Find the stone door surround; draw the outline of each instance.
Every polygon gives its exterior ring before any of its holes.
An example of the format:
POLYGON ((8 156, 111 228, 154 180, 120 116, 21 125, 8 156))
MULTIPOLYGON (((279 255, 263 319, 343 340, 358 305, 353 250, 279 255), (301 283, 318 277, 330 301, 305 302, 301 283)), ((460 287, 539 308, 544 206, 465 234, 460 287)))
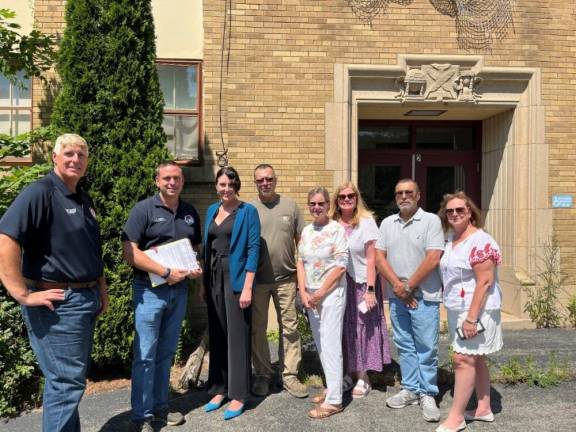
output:
POLYGON ((503 253, 504 263, 500 270, 500 278, 504 292, 503 310, 521 317, 525 298, 520 285, 533 283, 530 276, 536 274, 536 257, 540 244, 552 235, 552 215, 548 203, 548 148, 545 142, 544 123, 544 109, 541 98, 541 77, 539 68, 485 66, 483 56, 451 55, 397 55, 397 65, 369 65, 335 64, 334 69, 334 99, 325 106, 325 164, 334 174, 334 187, 347 179, 357 182, 357 124, 361 114, 376 108, 381 116, 392 116, 399 119, 405 112, 415 109, 439 109, 447 111, 447 115, 483 121, 482 165, 481 174, 482 201, 481 206, 486 217, 486 228, 499 242, 503 253))

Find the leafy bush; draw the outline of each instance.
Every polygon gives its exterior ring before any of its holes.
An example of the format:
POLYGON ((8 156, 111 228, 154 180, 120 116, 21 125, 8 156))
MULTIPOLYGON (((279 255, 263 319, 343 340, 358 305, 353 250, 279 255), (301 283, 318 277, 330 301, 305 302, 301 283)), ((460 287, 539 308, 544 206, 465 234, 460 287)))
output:
POLYGON ((22 26, 12 21, 15 17, 15 12, 7 9, 0 9, 0 73, 6 76, 11 83, 21 85, 16 75, 22 70, 25 76, 34 76, 41 77, 42 72, 46 71, 51 67, 55 54, 53 46, 54 40, 52 36, 45 35, 37 30, 32 30, 30 33, 22 35, 20 30, 22 26))
POLYGON ((313 337, 309 322, 307 316, 303 313, 298 312, 297 317, 297 328, 301 338, 301 343, 304 345, 313 343, 313 337))
POLYGON ((562 315, 559 300, 559 295, 568 276, 560 269, 560 250, 554 240, 545 242, 542 246, 543 255, 539 257, 540 263, 539 267, 540 271, 537 275, 538 283, 535 285, 522 287, 527 295, 528 299, 523 310, 528 313, 531 320, 536 324, 537 328, 551 328, 560 327, 562 323, 562 315))
POLYGON ((553 351, 549 356, 547 368, 538 365, 531 356, 525 357, 523 362, 516 357, 511 358, 509 361, 501 365, 496 380, 502 382, 510 384, 526 383, 531 386, 546 387, 557 385, 561 382, 568 380, 573 376, 573 373, 566 363, 561 364, 557 361, 555 353, 553 351))
POLYGON ((153 178, 156 165, 169 156, 165 146, 166 139, 162 128, 163 104, 155 63, 155 35, 150 0, 69 0, 66 5, 66 26, 58 59, 57 69, 61 79, 61 88, 54 106, 52 121, 57 128, 83 135, 90 147, 90 163, 83 185, 93 198, 101 229, 103 244, 103 254, 110 295, 109 311, 97 321, 92 358, 98 368, 129 368, 133 335, 131 296, 132 268, 122 261, 121 231, 130 210, 136 202, 155 193, 153 178))
POLYGON ((567 320, 568 324, 573 327, 576 328, 576 295, 571 295, 568 301, 567 308, 568 313, 567 320))
POLYGON ((38 370, 33 352, 28 343, 25 327, 21 318, 19 305, 9 297, 6 290, 1 287, 0 292, 0 417, 13 416, 21 410, 30 406, 37 402, 39 398, 41 382, 41 374, 38 370))
MULTIPOLYGON (((42 383, 41 374, 37 367, 34 355, 27 339, 25 326, 20 314, 20 306, 8 294, 4 287, 0 287, 0 417, 11 416, 28 407, 38 402, 42 383)), ((21 190, 29 184, 43 175, 50 169, 50 164, 42 163, 32 166, 22 166, 0 167, 0 218, 7 208, 21 190)), ((53 132, 48 129, 42 129, 28 134, 13 138, 4 135, 0 137, 0 161, 9 156, 23 157, 29 153, 31 146, 49 138, 53 132)))

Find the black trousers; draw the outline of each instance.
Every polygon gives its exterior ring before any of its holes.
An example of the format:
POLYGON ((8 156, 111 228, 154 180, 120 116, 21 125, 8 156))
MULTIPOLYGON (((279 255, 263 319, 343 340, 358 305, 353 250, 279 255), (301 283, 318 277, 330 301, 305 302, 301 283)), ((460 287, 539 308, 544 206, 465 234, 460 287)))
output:
POLYGON ((246 401, 250 394, 251 358, 251 307, 241 309, 239 303, 240 293, 235 293, 231 290, 227 256, 213 256, 211 264, 211 282, 207 296, 207 300, 209 335, 209 376, 207 386, 207 391, 210 395, 223 394, 234 400, 246 401))

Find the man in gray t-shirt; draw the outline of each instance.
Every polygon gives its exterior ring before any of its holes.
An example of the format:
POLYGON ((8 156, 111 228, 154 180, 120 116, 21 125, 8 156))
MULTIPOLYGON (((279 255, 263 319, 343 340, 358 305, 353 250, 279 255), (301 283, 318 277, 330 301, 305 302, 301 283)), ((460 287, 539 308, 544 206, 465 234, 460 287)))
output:
POLYGON ((254 172, 254 180, 259 194, 258 199, 252 202, 258 212, 261 224, 261 243, 259 267, 256 273, 256 286, 253 291, 252 306, 252 358, 256 376, 251 390, 255 395, 264 396, 268 394, 272 372, 269 348, 266 336, 270 298, 273 299, 281 333, 279 358, 282 372, 283 387, 294 397, 308 397, 308 388, 297 379, 298 368, 301 360, 301 351, 300 338, 297 327, 296 294, 296 283, 295 279, 296 267, 295 255, 297 243, 304 224, 299 208, 294 201, 275 192, 277 178, 272 167, 266 163, 257 166, 254 172))
POLYGON ((444 248, 444 236, 439 217, 434 214, 425 212, 418 206, 420 192, 417 183, 409 178, 398 181, 395 190, 395 197, 400 213, 388 217, 381 222, 380 235, 376 245, 378 270, 387 281, 390 306, 390 317, 393 330, 394 342, 398 350, 403 390, 386 400, 387 405, 392 408, 402 408, 406 406, 420 403, 425 421, 439 421, 440 413, 433 398, 438 394, 437 379, 439 319, 439 307, 441 300, 441 282, 437 269, 438 264, 444 248))

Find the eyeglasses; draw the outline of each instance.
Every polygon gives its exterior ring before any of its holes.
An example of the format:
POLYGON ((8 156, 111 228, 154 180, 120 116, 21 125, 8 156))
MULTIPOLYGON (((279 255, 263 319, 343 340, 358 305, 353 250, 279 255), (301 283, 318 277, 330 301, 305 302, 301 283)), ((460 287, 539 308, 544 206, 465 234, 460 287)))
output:
POLYGON ((309 201, 308 206, 313 208, 314 207, 319 206, 317 207, 322 207, 326 205, 326 202, 324 201, 322 202, 310 202, 309 201))
POLYGON ((264 182, 271 183, 275 180, 275 177, 265 177, 254 180, 256 181, 254 182, 258 184, 263 184, 264 182))
POLYGON ((449 216, 451 216, 455 214, 457 215, 461 215, 465 214, 466 210, 466 207, 459 207, 455 208, 447 208, 446 210, 446 214, 449 216))
POLYGON ((356 193, 352 193, 348 194, 339 194, 338 196, 338 200, 343 201, 347 199, 350 200, 352 200, 356 198, 356 193))
POLYGON ((396 191, 395 194, 396 197, 400 197, 404 195, 405 195, 408 197, 412 197, 414 194, 414 190, 399 190, 401 191, 396 191))

